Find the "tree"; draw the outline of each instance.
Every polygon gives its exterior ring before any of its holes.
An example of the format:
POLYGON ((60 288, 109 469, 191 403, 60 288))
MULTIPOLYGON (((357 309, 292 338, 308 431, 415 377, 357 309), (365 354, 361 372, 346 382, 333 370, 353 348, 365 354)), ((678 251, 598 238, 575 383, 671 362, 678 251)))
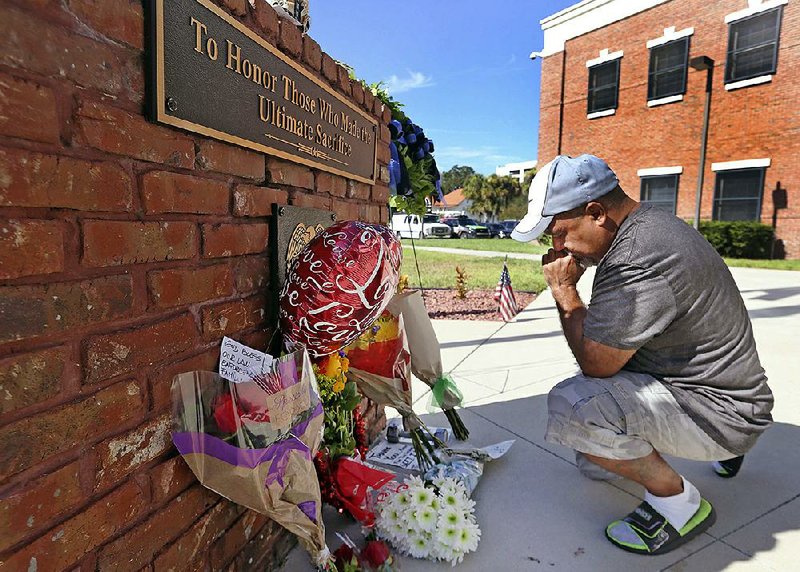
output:
POLYGON ((528 191, 532 180, 536 173, 536 169, 531 169, 525 173, 524 179, 519 194, 513 197, 500 211, 500 215, 501 220, 519 220, 527 214, 528 200, 528 191))
POLYGON ((442 191, 446 194, 458 188, 463 188, 465 183, 468 178, 476 174, 476 173, 472 167, 455 165, 450 169, 442 174, 442 191))
POLYGON ((494 218, 516 197, 521 196, 521 190, 518 181, 513 177, 492 175, 485 177, 481 175, 474 175, 465 182, 464 189, 464 196, 472 201, 471 210, 482 215, 486 219, 494 218))

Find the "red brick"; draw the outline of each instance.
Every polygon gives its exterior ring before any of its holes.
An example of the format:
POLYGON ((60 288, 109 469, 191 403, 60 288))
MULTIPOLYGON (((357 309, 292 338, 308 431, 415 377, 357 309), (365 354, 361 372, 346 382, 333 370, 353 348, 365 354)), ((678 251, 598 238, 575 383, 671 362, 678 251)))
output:
POLYGON ((247 11, 247 0, 222 0, 222 5, 228 9, 231 13, 238 16, 242 16, 246 15, 247 11))
POLYGON ((385 123, 379 123, 379 134, 380 140, 379 145, 381 141, 384 145, 388 145, 391 141, 391 136, 390 132, 388 128, 385 123))
POLYGON ((356 203, 347 202, 340 200, 334 202, 333 209, 337 217, 337 221, 350 220, 359 220, 359 205, 356 203))
POLYGON ((388 185, 391 179, 388 169, 385 165, 379 165, 379 175, 378 179, 379 181, 388 185))
POLYGON ((290 205, 309 208, 315 208, 325 210, 331 210, 332 201, 329 196, 295 192, 290 195, 290 205))
POLYGON ((208 549, 214 543, 245 509, 227 500, 223 500, 215 506, 163 553, 154 561, 154 565, 157 570, 194 570, 199 560, 204 560, 208 549))
POLYGON ((338 65, 328 54, 324 53, 322 55, 322 71, 324 76, 329 82, 333 83, 338 81, 338 65))
POLYGON ((372 187, 372 191, 371 195, 372 201, 382 204, 388 204, 390 193, 389 187, 384 185, 377 184, 372 187))
POLYGON ((200 268, 185 268, 148 272, 148 286, 151 299, 156 307, 167 308, 230 296, 233 292, 233 277, 229 265, 223 264, 200 268))
POLYGON ((171 436, 172 424, 171 414, 168 412, 124 434, 113 437, 95 446, 94 450, 97 457, 94 488, 95 492, 109 487, 120 481, 125 480, 129 474, 134 472, 140 467, 150 462, 172 448, 171 436))
POLYGON ((196 164, 199 169, 203 170, 223 173, 254 180, 260 182, 265 180, 266 167, 264 154, 259 153, 217 141, 206 140, 200 144, 196 159, 196 164))
POLYGON ((119 166, 106 162, 91 162, 63 156, 49 155, 9 149, 0 149, 0 206, 60 208, 88 211, 131 211, 133 195, 130 177, 119 166))
POLYGON ((353 99, 357 104, 361 105, 364 103, 364 99, 365 89, 363 84, 359 81, 352 81, 352 95, 353 99))
POLYGON ((284 190, 248 185, 237 185, 234 191, 233 208, 233 214, 237 216, 248 217, 262 217, 271 216, 272 212, 272 204, 286 205, 288 202, 288 193, 284 190))
POLYGON ((198 341, 197 329, 192 315, 185 314, 174 318, 153 324, 143 325, 128 331, 91 337, 87 342, 84 362, 87 382, 91 383, 134 371, 163 361, 169 357, 192 349, 198 341))
POLYGON ((383 122, 383 113, 386 106, 383 103, 379 98, 375 97, 374 100, 374 105, 372 111, 373 115, 377 117, 379 123, 383 122))
POLYGON ((388 225, 389 223, 389 213, 388 209, 384 208, 380 209, 379 223, 384 225, 388 225))
POLYGON ((249 293, 253 291, 265 289, 269 281, 269 259, 265 256, 253 256, 249 257, 241 257, 237 260, 234 273, 236 290, 239 293, 249 293))
POLYGON ((7 279, 33 275, 56 273, 64 270, 64 239, 65 227, 61 222, 53 221, 21 220, 0 220, 0 279, 7 279))
POLYGON ((135 516, 141 512, 144 502, 143 495, 135 482, 128 482, 71 519, 57 526, 43 536, 14 553, 3 563, 8 570, 64 570, 74 565, 85 555, 111 538, 128 525, 135 516))
POLYGON ((69 358, 68 348, 62 346, 34 352, 19 354, 0 360, 0 389, 4 395, 0 398, 0 413, 7 413, 48 399, 58 394, 62 386, 63 377, 65 372, 65 364, 69 358))
POLYGON ((211 507, 219 498, 216 494, 198 486, 189 490, 164 507, 159 509, 149 518, 121 537, 103 547, 98 553, 98 570, 138 570, 146 566, 163 547, 176 538, 199 517, 211 507))
POLYGON ((277 159, 271 158, 268 161, 267 166, 273 183, 309 189, 313 189, 314 181, 314 177, 312 171, 307 167, 297 164, 291 163, 277 159))
MULTIPOLYGON (((150 482, 154 505, 160 505, 173 498, 184 491, 190 486, 197 483, 197 479, 182 457, 176 456, 154 467, 150 472, 150 482)), ((192 510, 185 511, 187 515, 192 515, 192 510)), ((214 499, 213 494, 208 497, 214 499)), ((197 489, 203 490, 204 486, 197 489)))
POLYGON ((58 116, 55 96, 51 89, 4 74, 0 74, 0 134, 20 138, 48 143, 58 143, 59 139, 60 122, 58 116))
POLYGON ((210 552, 210 566, 212 570, 221 570, 235 558, 246 544, 265 526, 268 520, 267 516, 249 509, 220 539, 215 542, 210 552))
POLYGON ((376 99, 374 95, 370 89, 364 89, 364 96, 365 94, 363 106, 371 115, 373 111, 376 99))
POLYGON ((105 36, 122 42, 139 49, 143 49, 144 39, 144 20, 141 3, 126 0, 69 0, 68 4, 70 11, 80 18, 83 23, 87 24, 93 29, 105 36))
POLYGON ((330 173, 319 171, 316 175, 316 189, 318 192, 327 193, 336 197, 345 197, 347 190, 347 180, 339 176, 330 173))
POLYGON ((208 258, 219 257, 226 257, 263 252, 267 246, 268 234, 268 224, 224 224, 214 225, 205 223, 202 227, 203 245, 203 256, 208 258))
POLYGON ((80 487, 78 462, 75 462, 31 482, 27 482, 22 488, 3 497, 2 508, 0 508, 0 527, 4 532, 0 537, 0 553, 30 535, 34 535, 46 527, 53 519, 85 501, 85 496, 80 487))
POLYGON ((29 416, 0 428, 0 480, 28 468, 53 455, 62 453, 79 445, 85 445, 111 428, 120 426, 141 415, 142 396, 140 386, 135 381, 123 381, 76 402, 40 414, 29 416))
POLYGON ((348 188, 346 194, 346 198, 354 198, 364 200, 369 200, 371 195, 371 189, 370 185, 352 180, 347 180, 348 188))
POLYGON ((52 283, 47 285, 11 286, 0 288, 0 341, 17 340, 61 332, 86 325, 129 317, 133 312, 131 276, 113 276, 77 282, 52 283))
POLYGON ((260 325, 264 320, 266 313, 266 300, 261 296, 256 296, 248 299, 214 305, 203 309, 202 314, 203 331, 205 339, 212 340, 260 325))
POLYGON ((352 82, 349 76, 349 70, 343 66, 338 65, 338 77, 336 85, 348 98, 351 94, 351 86, 352 82))
POLYGON ((83 252, 82 263, 88 266, 111 266, 193 258, 197 251, 196 227, 194 223, 186 222, 147 222, 95 220, 83 222, 83 252))
POLYGON ((113 154, 128 156, 146 161, 167 164, 185 168, 193 168, 195 157, 193 141, 176 130, 149 123, 143 116, 93 102, 82 102, 75 118, 75 127, 74 144, 92 147, 113 154))
POLYGON ((288 19, 281 19, 278 41, 278 45, 281 50, 299 59, 302 53, 303 45, 302 34, 298 26, 288 19))
POLYGON ((78 86, 95 89, 101 93, 120 96, 135 102, 141 101, 144 93, 144 71, 141 59, 141 52, 97 41, 69 31, 67 26, 49 23, 40 18, 32 22, 30 13, 21 11, 4 2, 0 4, 0 19, 5 30, 14 31, 0 36, 0 65, 21 69, 55 79, 66 79, 78 86))
POLYGON ((230 193, 228 185, 223 182, 163 171, 145 173, 142 179, 142 194, 144 207, 148 214, 162 213, 227 214, 230 200, 230 193))
MULTIPOLYGON (((384 106, 382 112, 380 120, 384 126, 389 124, 391 122, 392 118, 391 110, 388 106, 384 106)), ((390 141, 390 136, 389 139, 386 139, 387 142, 390 141)))
POLYGON ((388 144, 384 144, 383 142, 378 142, 376 148, 376 155, 378 163, 386 165, 391 158, 391 152, 388 144))
POLYGON ((304 35, 302 39, 303 43, 303 61, 312 69, 318 72, 321 70, 322 62, 322 52, 319 44, 314 39, 307 35, 304 35))
POLYGON ((151 375, 150 386, 151 410, 157 413, 170 410, 171 406, 171 385, 174 377, 181 373, 193 371, 217 371, 220 354, 219 347, 217 346, 200 354, 171 365, 160 367, 151 375))
POLYGON ((282 561, 281 555, 287 553, 296 543, 296 538, 273 521, 268 521, 241 550, 236 559, 237 569, 243 571, 256 570, 262 567, 269 569, 273 567, 268 564, 282 561))
POLYGON ((279 32, 279 18, 274 8, 268 2, 256 2, 253 9, 254 17, 256 23, 263 36, 273 45, 277 45, 277 41, 279 32))

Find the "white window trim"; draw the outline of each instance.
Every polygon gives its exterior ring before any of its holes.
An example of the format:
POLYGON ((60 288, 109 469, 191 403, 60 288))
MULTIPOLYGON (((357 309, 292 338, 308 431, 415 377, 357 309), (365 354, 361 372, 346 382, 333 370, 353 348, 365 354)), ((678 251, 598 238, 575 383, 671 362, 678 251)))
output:
POLYGON ((756 14, 770 10, 779 6, 788 4, 788 0, 770 0, 766 1, 756 0, 748 0, 749 7, 747 8, 727 15, 724 20, 726 24, 728 24, 756 14))
POLYGON ((770 166, 771 162, 771 158, 764 158, 760 159, 755 159, 735 161, 712 163, 712 172, 721 171, 742 169, 755 168, 765 168, 770 166))
POLYGON ((639 169, 637 172, 637 176, 641 177, 658 176, 665 175, 682 174, 683 170, 683 166, 668 166, 666 167, 659 167, 639 169))
POLYGON ((647 41, 646 46, 649 49, 689 36, 693 35, 694 31, 694 27, 687 28, 676 32, 674 26, 670 27, 664 29, 664 35, 661 37, 647 41))
POLYGON ((648 100, 647 105, 649 107, 653 107, 666 104, 682 101, 684 97, 683 94, 679 94, 675 95, 669 96, 666 97, 652 100, 648 100))
POLYGON ((726 83, 725 86, 726 91, 729 91, 737 89, 771 82, 772 78, 772 74, 765 75, 747 79, 729 83, 726 83))
POLYGON ((593 119, 608 116, 615 115, 616 111, 616 108, 609 109, 600 111, 587 114, 587 119, 593 119))
POLYGON ((609 62, 623 57, 623 50, 611 53, 610 54, 608 48, 600 50, 599 57, 586 61, 586 67, 588 68, 593 67, 597 65, 609 62))

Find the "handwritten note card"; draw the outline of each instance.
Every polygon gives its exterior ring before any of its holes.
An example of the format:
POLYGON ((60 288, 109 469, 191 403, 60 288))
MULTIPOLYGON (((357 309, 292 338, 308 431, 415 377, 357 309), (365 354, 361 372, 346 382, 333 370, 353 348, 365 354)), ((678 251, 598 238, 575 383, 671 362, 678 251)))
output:
POLYGON ((252 381, 253 377, 267 371, 273 362, 272 356, 246 346, 225 336, 221 345, 221 356, 219 368, 219 375, 224 378, 237 383, 252 381))
POLYGON ((267 407, 270 413, 271 422, 276 425, 282 427, 289 426, 294 417, 310 408, 310 389, 309 384, 305 381, 301 381, 289 387, 276 393, 267 395, 266 400, 267 407))

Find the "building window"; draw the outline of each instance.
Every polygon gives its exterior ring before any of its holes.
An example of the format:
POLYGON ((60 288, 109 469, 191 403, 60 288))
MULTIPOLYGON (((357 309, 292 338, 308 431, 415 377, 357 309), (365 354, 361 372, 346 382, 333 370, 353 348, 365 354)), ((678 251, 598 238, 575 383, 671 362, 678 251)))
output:
POLYGON ((646 176, 641 178, 640 193, 640 197, 641 203, 653 206, 655 208, 667 211, 673 214, 676 214, 676 203, 678 188, 679 174, 668 174, 670 175, 646 176))
POLYGON ((607 110, 616 109, 618 101, 620 59, 616 59, 589 68, 588 103, 588 114, 607 110))
POLYGON ((685 93, 688 64, 689 38, 685 37, 650 49, 650 59, 648 83, 648 100, 654 100, 666 97, 685 93))
POLYGON ((753 168, 736 170, 717 172, 713 208, 713 219, 723 221, 736 221, 741 220, 760 221, 760 216, 765 172, 765 168, 753 168))
POLYGON ((782 12, 782 6, 771 10, 756 14, 730 23, 728 47, 725 76, 725 83, 743 80, 776 73, 778 49, 782 12))

